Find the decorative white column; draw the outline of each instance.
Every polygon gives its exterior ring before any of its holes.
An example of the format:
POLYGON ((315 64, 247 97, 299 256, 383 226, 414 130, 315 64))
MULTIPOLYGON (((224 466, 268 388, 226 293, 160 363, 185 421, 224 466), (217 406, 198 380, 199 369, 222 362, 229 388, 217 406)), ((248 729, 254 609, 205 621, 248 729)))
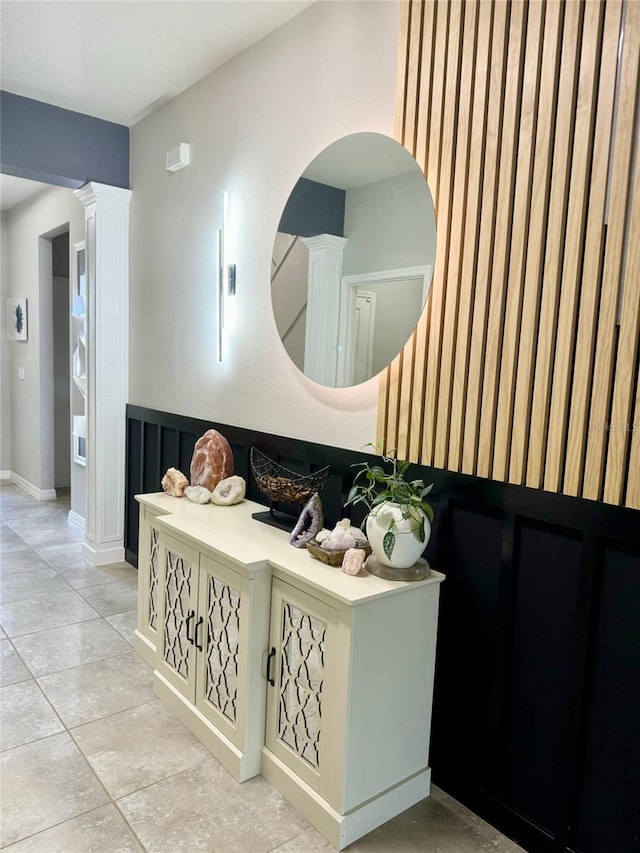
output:
POLYGON ((95 566, 124 560, 125 425, 125 408, 128 398, 128 311, 129 205, 132 191, 92 182, 74 192, 85 207, 87 266, 86 343, 87 373, 87 449, 86 472, 87 499, 83 556, 95 566))
POLYGON ((304 373, 310 378, 324 385, 335 386, 337 375, 338 341, 340 306, 340 294, 343 254, 348 239, 328 234, 320 235, 301 239, 309 251, 309 265, 305 344, 304 373))

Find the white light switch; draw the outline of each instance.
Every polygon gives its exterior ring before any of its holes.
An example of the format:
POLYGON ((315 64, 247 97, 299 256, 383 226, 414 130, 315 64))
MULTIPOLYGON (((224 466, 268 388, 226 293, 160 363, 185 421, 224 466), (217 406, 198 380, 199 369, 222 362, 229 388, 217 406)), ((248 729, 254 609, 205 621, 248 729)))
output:
POLYGON ((24 367, 18 367, 18 379, 20 380, 24 380, 25 378, 25 371, 24 367))

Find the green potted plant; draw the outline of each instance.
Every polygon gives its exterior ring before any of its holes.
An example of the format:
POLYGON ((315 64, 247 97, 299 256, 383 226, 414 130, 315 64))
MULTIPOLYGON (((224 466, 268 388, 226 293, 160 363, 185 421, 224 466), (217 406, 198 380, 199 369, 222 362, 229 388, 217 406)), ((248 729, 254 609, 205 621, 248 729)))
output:
POLYGON ((380 563, 391 568, 404 569, 413 566, 421 555, 429 539, 433 517, 433 508, 424 500, 433 488, 433 484, 425 485, 423 480, 410 480, 404 479, 411 463, 397 459, 395 450, 383 454, 381 443, 377 446, 370 443, 366 447, 373 447, 391 470, 387 472, 381 464, 371 464, 367 461, 354 465, 359 469, 345 505, 364 504, 367 508, 366 533, 373 552, 380 563))

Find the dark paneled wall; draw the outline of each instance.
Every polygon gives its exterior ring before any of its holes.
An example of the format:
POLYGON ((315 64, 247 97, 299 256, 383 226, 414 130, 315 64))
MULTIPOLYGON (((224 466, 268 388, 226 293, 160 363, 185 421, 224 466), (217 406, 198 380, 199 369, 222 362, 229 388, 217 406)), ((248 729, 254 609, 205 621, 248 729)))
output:
MULTIPOLYGON (((415 475, 434 482, 435 523, 426 555, 433 566, 446 574, 441 600, 431 751, 434 781, 531 851, 580 851, 584 853, 630 853, 640 851, 640 512, 445 471, 415 466, 415 475)), ((237 473, 247 478, 249 498, 265 502, 249 475, 248 452, 253 444, 294 471, 309 472, 330 463, 333 473, 322 496, 329 524, 340 516, 353 473, 350 466, 364 454, 130 406, 127 423, 128 446, 126 547, 130 559, 136 559, 138 514, 134 493, 157 490, 166 467, 175 466, 188 473, 194 441, 208 428, 215 427, 227 437, 234 451, 237 473)))

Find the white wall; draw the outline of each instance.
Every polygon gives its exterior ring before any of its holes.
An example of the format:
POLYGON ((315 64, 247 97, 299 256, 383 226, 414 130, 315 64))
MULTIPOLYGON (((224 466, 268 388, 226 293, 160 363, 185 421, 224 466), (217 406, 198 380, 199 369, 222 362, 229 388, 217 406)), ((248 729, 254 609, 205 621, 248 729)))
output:
POLYGON ((433 205, 423 174, 417 170, 384 180, 349 189, 346 194, 344 236, 348 238, 343 257, 343 274, 350 275, 415 266, 434 265, 436 246, 435 218, 433 205))
POLYGON ((11 471, 11 414, 9 359, 9 345, 7 335, 6 299, 10 296, 8 280, 8 213, 3 210, 0 214, 0 376, 0 472, 6 473, 11 471))
POLYGON ((289 360, 279 339, 270 304, 271 251, 282 209, 298 177, 315 156, 338 137, 359 131, 393 132, 399 14, 398 2, 320 2, 131 128, 131 150, 130 401, 135 404, 355 449, 375 438, 378 381, 372 380, 354 390, 322 388, 303 377, 289 360), (215 234, 221 222, 222 190, 229 189, 236 227, 237 294, 235 298, 236 324, 228 336, 222 365, 215 360, 215 234), (164 171, 165 150, 182 141, 191 143, 192 165, 172 175, 164 171))
MULTIPOLYGON (((53 370, 52 277, 50 241, 41 237, 62 229, 69 222, 70 243, 84 239, 84 209, 71 190, 53 187, 11 208, 7 220, 8 269, 6 296, 22 296, 28 299, 28 342, 9 341, 9 380, 11 399, 11 470, 40 490, 45 491, 54 488, 53 370), (25 367, 25 380, 17 380, 18 366, 25 367)), ((77 511, 84 516, 83 504, 77 511)), ((79 476, 85 477, 83 468, 79 476)))

